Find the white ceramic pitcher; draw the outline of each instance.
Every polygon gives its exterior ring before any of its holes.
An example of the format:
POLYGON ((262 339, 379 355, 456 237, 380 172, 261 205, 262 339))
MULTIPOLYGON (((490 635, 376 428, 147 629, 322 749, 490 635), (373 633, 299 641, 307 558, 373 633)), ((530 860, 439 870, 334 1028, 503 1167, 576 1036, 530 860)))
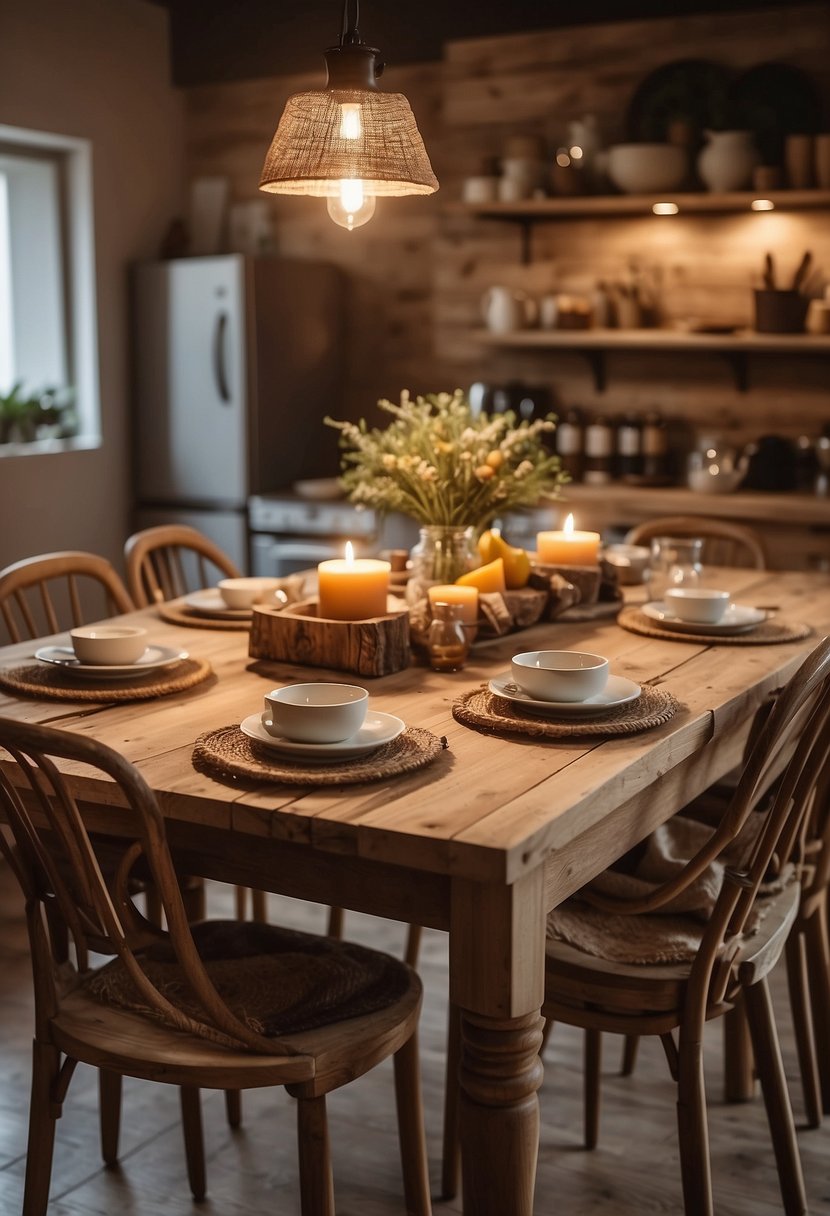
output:
POLYGON ((508 333, 528 326, 535 320, 536 312, 535 301, 522 291, 502 286, 491 286, 484 294, 481 302, 483 318, 488 329, 494 333, 508 333))
POLYGON ((746 131, 731 131, 717 132, 705 131, 707 143, 699 155, 697 163, 698 173, 708 189, 715 192, 726 192, 740 190, 750 185, 753 170, 760 162, 760 156, 753 142, 752 132, 746 131))

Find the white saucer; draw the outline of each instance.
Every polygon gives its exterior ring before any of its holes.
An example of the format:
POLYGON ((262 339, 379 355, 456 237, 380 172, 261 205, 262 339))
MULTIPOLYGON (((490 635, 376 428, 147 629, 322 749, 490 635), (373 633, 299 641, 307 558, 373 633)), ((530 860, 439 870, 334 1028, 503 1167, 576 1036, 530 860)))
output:
POLYGON ((768 618, 767 610, 731 603, 718 623, 701 623, 684 621, 673 613, 669 612, 663 601, 653 601, 642 605, 643 614, 669 630, 704 635, 727 635, 745 633, 755 628, 768 618))
POLYGON ((135 663, 119 665, 96 665, 81 663, 70 646, 44 646, 35 651, 35 658, 42 662, 55 665, 63 669, 69 674, 90 679, 113 679, 136 678, 169 666, 188 658, 188 652, 170 647, 150 646, 135 663))
POLYGON ((640 696, 642 687, 626 677, 610 675, 605 690, 600 694, 581 702, 560 702, 535 700, 514 684, 512 673, 505 673, 489 681, 489 691, 504 698, 520 708, 525 708, 539 714, 561 717, 577 717, 594 715, 628 703, 640 696))
POLYGON ((183 597, 183 603, 197 613, 212 616, 220 616, 235 619, 247 619, 251 617, 252 609, 232 609, 225 602, 217 588, 210 588, 195 591, 187 594, 183 597))
POLYGON ((251 715, 240 723, 240 729, 248 737, 282 754, 294 757, 334 762, 353 758, 367 754, 398 737, 405 729, 405 723, 400 719, 387 713, 369 710, 361 730, 350 738, 336 743, 322 744, 303 743, 272 735, 263 727, 259 712, 251 715))

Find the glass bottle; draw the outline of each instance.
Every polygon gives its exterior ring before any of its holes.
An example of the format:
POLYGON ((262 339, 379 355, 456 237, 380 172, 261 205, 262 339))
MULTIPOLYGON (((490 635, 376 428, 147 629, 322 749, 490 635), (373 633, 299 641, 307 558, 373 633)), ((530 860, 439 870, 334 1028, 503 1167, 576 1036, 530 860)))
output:
POLYGON ((613 474, 614 442, 614 428, 610 421, 600 414, 587 425, 585 432, 585 451, 584 480, 586 484, 603 485, 611 482, 613 474))
POLYGON ((646 414, 643 424, 642 439, 643 473, 644 479, 651 484, 664 484, 668 479, 668 433, 664 419, 656 410, 646 414))
POLYGON ((437 671, 450 672, 462 670, 469 651, 469 643, 462 619, 463 605, 438 601, 432 607, 433 615, 428 634, 428 650, 430 666, 437 671))
POLYGON ((570 407, 557 425, 554 433, 556 448, 563 470, 568 473, 574 482, 582 481, 584 461, 584 423, 582 412, 576 407, 570 407))
POLYGON ((624 481, 636 481, 641 478, 643 470, 643 425, 639 416, 632 414, 625 414, 619 421, 616 433, 616 471, 619 478, 624 481))

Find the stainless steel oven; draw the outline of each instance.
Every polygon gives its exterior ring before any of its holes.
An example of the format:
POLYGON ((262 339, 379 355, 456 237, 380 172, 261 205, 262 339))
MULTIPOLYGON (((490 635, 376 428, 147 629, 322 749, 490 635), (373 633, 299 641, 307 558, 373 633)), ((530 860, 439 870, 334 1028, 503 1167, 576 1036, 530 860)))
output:
POLYGON ((252 496, 248 501, 252 575, 280 578, 300 570, 315 567, 320 561, 343 556, 346 541, 352 541, 356 556, 370 556, 384 549, 409 549, 418 538, 418 525, 411 520, 399 515, 380 516, 377 512, 350 504, 344 500, 326 501, 309 501, 289 492, 252 496))

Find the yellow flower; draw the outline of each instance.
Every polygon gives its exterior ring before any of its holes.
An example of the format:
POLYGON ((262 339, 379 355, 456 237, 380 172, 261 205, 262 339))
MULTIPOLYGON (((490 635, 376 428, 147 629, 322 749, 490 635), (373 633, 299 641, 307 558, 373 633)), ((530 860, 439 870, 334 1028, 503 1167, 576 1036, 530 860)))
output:
POLYGON ((495 476, 495 469, 488 464, 479 465, 474 471, 474 475, 480 482, 485 482, 491 479, 495 476))
POLYGON ((436 452, 447 455, 455 451, 455 446, 453 443, 439 440, 435 444, 436 452))
POLYGON ((495 449, 490 451, 486 458, 485 463, 494 470, 498 470, 504 462, 504 457, 501 451, 495 449))

